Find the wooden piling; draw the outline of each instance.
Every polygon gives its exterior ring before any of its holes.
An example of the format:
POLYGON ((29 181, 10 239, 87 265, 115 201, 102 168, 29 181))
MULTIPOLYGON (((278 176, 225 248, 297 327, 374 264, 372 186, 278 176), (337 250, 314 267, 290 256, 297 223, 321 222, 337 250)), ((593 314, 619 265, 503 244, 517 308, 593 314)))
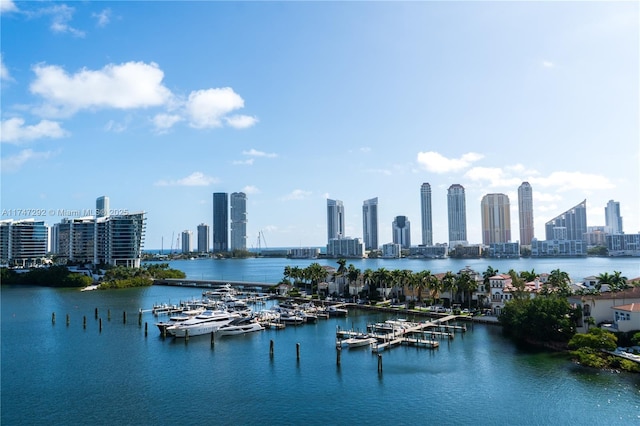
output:
POLYGON ((215 345, 215 334, 212 330, 211 335, 211 341, 210 341, 212 349, 215 345))
POLYGON ((189 329, 185 330, 185 345, 188 342, 189 338, 189 330, 187 330, 189 329))
POLYGON ((138 325, 141 326, 142 324, 142 312, 140 309, 138 316, 138 325))
POLYGON ((341 362, 341 354, 342 348, 339 346, 336 347, 337 351, 337 355, 336 362, 337 366, 340 366, 341 362))
POLYGON ((95 315, 94 313, 95 319, 98 319, 98 309, 96 306, 95 311, 95 315))
POLYGON ((270 346, 269 353, 272 358, 274 354, 274 341, 272 340, 270 340, 270 346))
POLYGON ((126 323, 127 317, 126 312, 127 311, 123 311, 123 323, 127 324, 126 323))
POLYGON ((162 327, 161 335, 164 340, 166 337, 166 327, 162 327))
POLYGON ((296 343, 296 359, 299 360, 300 358, 300 343, 296 343))
POLYGON ((69 326, 70 322, 70 318, 69 314, 66 314, 66 325, 69 326))
POLYGON ((110 309, 108 309, 107 314, 107 320, 110 321, 111 319, 111 314, 110 309))
POLYGON ((53 312, 52 315, 52 324, 55 324, 56 317, 55 316, 55 312, 53 312))
POLYGON ((148 322, 145 322, 145 337, 147 337, 148 333, 148 322))
POLYGON ((99 321, 99 330, 101 333, 102 329, 102 318, 100 318, 99 321))
POLYGON ((86 316, 83 316, 83 328, 86 329, 86 316))
POLYGON ((382 373, 382 355, 380 354, 378 354, 378 373, 382 373))

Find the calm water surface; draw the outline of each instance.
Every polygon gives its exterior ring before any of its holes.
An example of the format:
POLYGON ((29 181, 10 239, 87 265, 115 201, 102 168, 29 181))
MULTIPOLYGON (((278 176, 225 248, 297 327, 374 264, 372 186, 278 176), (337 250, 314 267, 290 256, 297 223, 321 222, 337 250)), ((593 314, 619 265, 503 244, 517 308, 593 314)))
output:
MULTIPOLYGON (((212 348, 209 336, 192 337, 189 341, 162 339, 153 324, 157 319, 145 312, 139 327, 137 311, 159 302, 176 302, 200 296, 200 291, 191 288, 159 287, 102 292, 5 287, 1 291, 1 425, 156 424, 183 424, 196 423, 234 425, 361 424, 527 424, 640 424, 640 375, 593 371, 568 362, 564 356, 516 348, 502 337, 498 326, 477 326, 436 350, 399 347, 382 353, 383 373, 377 374, 377 357, 366 348, 342 351, 341 366, 336 366, 335 327, 364 329, 367 323, 383 320, 388 316, 351 311, 347 318, 323 320, 317 324, 241 336, 219 337, 212 348), (94 316, 96 307, 103 322, 102 333, 94 316), (270 340, 274 340, 274 357, 269 356, 270 340), (300 343, 300 360, 296 359, 296 346, 300 343), (55 326, 51 320, 52 312, 57 313, 55 326), (66 313, 71 317, 69 327, 65 323, 66 313), (148 323, 148 337, 144 333, 144 323, 148 323)), ((257 279, 259 273, 266 274, 268 280, 280 280, 285 259, 253 259, 244 261, 187 261, 173 263, 195 279, 199 273, 213 279, 215 274, 224 274, 229 279, 257 279)), ((621 270, 628 277, 636 275, 618 264, 603 271, 621 270)))

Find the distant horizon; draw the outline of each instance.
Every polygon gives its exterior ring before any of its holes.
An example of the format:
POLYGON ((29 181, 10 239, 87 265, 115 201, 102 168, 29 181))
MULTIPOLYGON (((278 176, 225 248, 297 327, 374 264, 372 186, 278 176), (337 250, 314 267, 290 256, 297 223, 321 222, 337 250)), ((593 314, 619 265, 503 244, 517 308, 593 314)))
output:
POLYGON ((344 204, 344 235, 363 239, 362 206, 365 200, 378 197, 378 244, 392 242, 392 218, 405 215, 412 224, 411 242, 421 242, 420 189, 423 183, 431 184, 433 242, 448 243, 447 188, 456 183, 465 187, 468 243, 481 244, 481 198, 488 193, 507 194, 511 207, 511 239, 518 242, 517 190, 522 181, 532 184, 534 236, 542 241, 545 223, 586 198, 588 226, 605 226, 605 206, 610 199, 619 202, 625 233, 640 233, 640 79, 640 3, 636 2, 138 2, 21 2, 1 0, 2 51, 0 55, 1 110, 1 219, 26 219, 30 211, 45 212, 35 218, 54 225, 68 212, 96 209, 96 197, 109 196, 111 210, 147 213, 146 243, 156 248, 203 222, 213 226, 213 192, 247 193, 247 245, 255 244, 260 233, 272 247, 315 247, 327 240, 326 199, 337 199, 344 204))

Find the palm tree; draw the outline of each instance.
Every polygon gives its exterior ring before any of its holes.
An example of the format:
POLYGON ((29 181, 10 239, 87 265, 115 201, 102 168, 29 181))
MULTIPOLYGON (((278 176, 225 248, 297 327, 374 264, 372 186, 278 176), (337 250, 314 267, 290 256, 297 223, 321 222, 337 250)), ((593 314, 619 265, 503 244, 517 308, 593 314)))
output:
POLYGON ((456 289, 456 281, 455 277, 451 271, 447 271, 442 279, 443 290, 448 291, 450 297, 449 302, 449 307, 451 308, 453 303, 454 293, 456 289))
POLYGON ((551 271, 548 281, 551 286, 558 291, 559 296, 569 296, 571 293, 570 286, 569 288, 570 279, 569 275, 565 272, 557 269, 551 271))
POLYGON ((374 276, 374 272, 372 269, 368 268, 363 272, 363 277, 364 285, 368 286, 369 298, 370 300, 371 298, 373 293, 371 292, 372 288, 371 283, 374 276))
POLYGON ((378 289, 383 288, 382 295, 383 293, 383 300, 386 300, 387 294, 387 290, 386 292, 388 282, 392 280, 391 272, 382 267, 374 272, 374 280, 376 283, 378 289))
POLYGON ((514 288, 516 290, 512 292, 512 297, 516 300, 521 300, 526 299, 527 295, 525 291, 525 280, 515 272, 512 268, 509 272, 511 279, 511 284, 514 288))
POLYGON ((607 285, 608 288, 611 289, 611 283, 612 277, 609 273, 605 272, 600 274, 596 277, 598 281, 596 285, 596 290, 601 291, 602 285, 607 285))
POLYGON ((428 288, 430 292, 431 297, 435 304, 439 304, 440 294, 443 289, 442 281, 432 274, 427 282, 428 288))
MULTIPOLYGON (((355 268, 354 264, 349 264, 349 266, 347 272, 348 282, 348 286, 349 290, 350 290, 351 284, 356 281, 360 275, 360 269, 355 268)), ((350 295, 350 291, 347 293, 350 295)))
POLYGON ((432 277, 430 270, 424 270, 417 273, 416 276, 416 280, 415 287, 418 289, 417 302, 421 304, 422 291, 429 288, 429 282, 432 277))
POLYGON ((535 272, 535 271, 533 268, 530 272, 528 271, 521 271, 520 273, 520 277, 526 281, 524 282, 530 282, 535 280, 538 276, 535 272))
POLYGON ((483 274, 483 280, 484 288, 485 292, 489 294, 491 293, 490 286, 490 278, 498 274, 498 270, 493 268, 489 265, 487 269, 483 274))
MULTIPOLYGON (((621 276, 621 272, 617 271, 614 271, 614 274, 611 280, 612 289, 614 293, 614 297, 615 299, 615 294, 619 291, 624 291, 627 287, 627 277, 621 276)), ((623 305, 624 303, 624 296, 623 298, 623 305)))

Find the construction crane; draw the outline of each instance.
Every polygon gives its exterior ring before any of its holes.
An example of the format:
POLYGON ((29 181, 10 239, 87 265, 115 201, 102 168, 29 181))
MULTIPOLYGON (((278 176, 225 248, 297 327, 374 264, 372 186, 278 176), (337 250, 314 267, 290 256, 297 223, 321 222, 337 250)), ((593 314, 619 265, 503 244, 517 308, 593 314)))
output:
POLYGON ((264 240, 265 249, 267 249, 266 238, 265 239, 263 232, 261 231, 263 230, 259 231, 257 240, 258 246, 258 255, 262 254, 261 253, 261 240, 264 240))

